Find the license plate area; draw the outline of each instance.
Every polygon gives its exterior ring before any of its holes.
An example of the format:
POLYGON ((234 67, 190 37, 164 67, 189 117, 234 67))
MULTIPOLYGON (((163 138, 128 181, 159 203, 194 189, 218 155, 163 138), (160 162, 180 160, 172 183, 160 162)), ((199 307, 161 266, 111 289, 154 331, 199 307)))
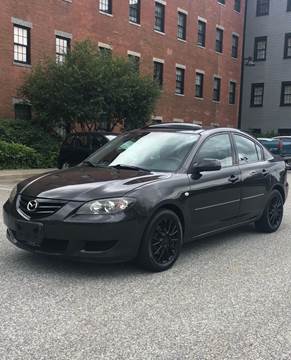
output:
POLYGON ((16 226, 16 239, 20 242, 27 245, 34 247, 40 247, 42 243, 43 239, 43 226, 41 223, 29 222, 21 221, 17 221, 16 226))

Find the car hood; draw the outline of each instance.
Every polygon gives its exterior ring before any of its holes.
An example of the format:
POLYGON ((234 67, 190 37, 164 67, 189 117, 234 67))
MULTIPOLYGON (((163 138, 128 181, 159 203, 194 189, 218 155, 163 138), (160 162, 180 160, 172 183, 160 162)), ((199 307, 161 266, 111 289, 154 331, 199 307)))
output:
POLYGON ((76 201, 87 201, 100 198, 123 196, 133 190, 152 182, 171 176, 170 174, 160 173, 150 173, 141 171, 106 168, 74 167, 74 168, 52 172, 48 173, 28 179, 21 183, 20 189, 20 193, 27 196, 76 201))

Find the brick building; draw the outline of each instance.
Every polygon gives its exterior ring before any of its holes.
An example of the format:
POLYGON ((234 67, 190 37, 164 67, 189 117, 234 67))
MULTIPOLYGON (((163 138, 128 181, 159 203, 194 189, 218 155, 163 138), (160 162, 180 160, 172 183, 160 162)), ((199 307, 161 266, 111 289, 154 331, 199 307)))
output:
POLYGON ((96 42, 101 50, 112 51, 113 55, 128 56, 136 62, 141 72, 153 76, 162 83, 162 96, 153 115, 156 119, 195 122, 201 122, 205 125, 216 124, 236 127, 238 115, 244 16, 244 0, 79 0, 0 0, 0 117, 13 117, 24 118, 30 116, 29 109, 22 105, 17 95, 17 89, 21 84, 25 75, 45 56, 55 56, 61 62, 64 53, 77 41, 88 38, 96 42))

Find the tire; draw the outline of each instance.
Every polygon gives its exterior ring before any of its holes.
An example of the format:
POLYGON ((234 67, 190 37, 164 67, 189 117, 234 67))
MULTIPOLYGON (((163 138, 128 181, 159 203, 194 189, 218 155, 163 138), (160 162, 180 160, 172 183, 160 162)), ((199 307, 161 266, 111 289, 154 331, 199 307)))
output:
POLYGON ((160 272, 169 269, 175 263, 179 256, 183 239, 183 231, 180 219, 175 213, 169 210, 160 210, 153 218, 150 222, 145 232, 139 252, 137 260, 139 265, 153 272, 160 272))
POLYGON ((283 216, 283 208, 284 202, 281 193, 277 190, 273 190, 268 201, 264 210, 263 214, 259 220, 255 222, 255 226, 258 231, 267 233, 271 233, 277 231, 281 224, 283 216))

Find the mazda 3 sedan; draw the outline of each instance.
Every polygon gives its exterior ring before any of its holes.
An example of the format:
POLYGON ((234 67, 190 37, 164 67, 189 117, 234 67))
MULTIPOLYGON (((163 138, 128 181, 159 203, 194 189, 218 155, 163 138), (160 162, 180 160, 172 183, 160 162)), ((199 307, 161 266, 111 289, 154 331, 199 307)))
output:
POLYGON ((276 231, 280 226, 283 215, 283 207, 288 191, 285 161, 272 156, 257 140, 239 130, 226 128, 203 129, 196 125, 171 123, 151 126, 123 134, 107 144, 76 167, 52 172, 23 181, 14 188, 4 207, 4 221, 7 227, 7 238, 18 247, 36 253, 103 262, 113 262, 137 260, 139 264, 152 271, 163 271, 172 266, 178 258, 183 243, 253 222, 258 230, 269 233, 276 231))

